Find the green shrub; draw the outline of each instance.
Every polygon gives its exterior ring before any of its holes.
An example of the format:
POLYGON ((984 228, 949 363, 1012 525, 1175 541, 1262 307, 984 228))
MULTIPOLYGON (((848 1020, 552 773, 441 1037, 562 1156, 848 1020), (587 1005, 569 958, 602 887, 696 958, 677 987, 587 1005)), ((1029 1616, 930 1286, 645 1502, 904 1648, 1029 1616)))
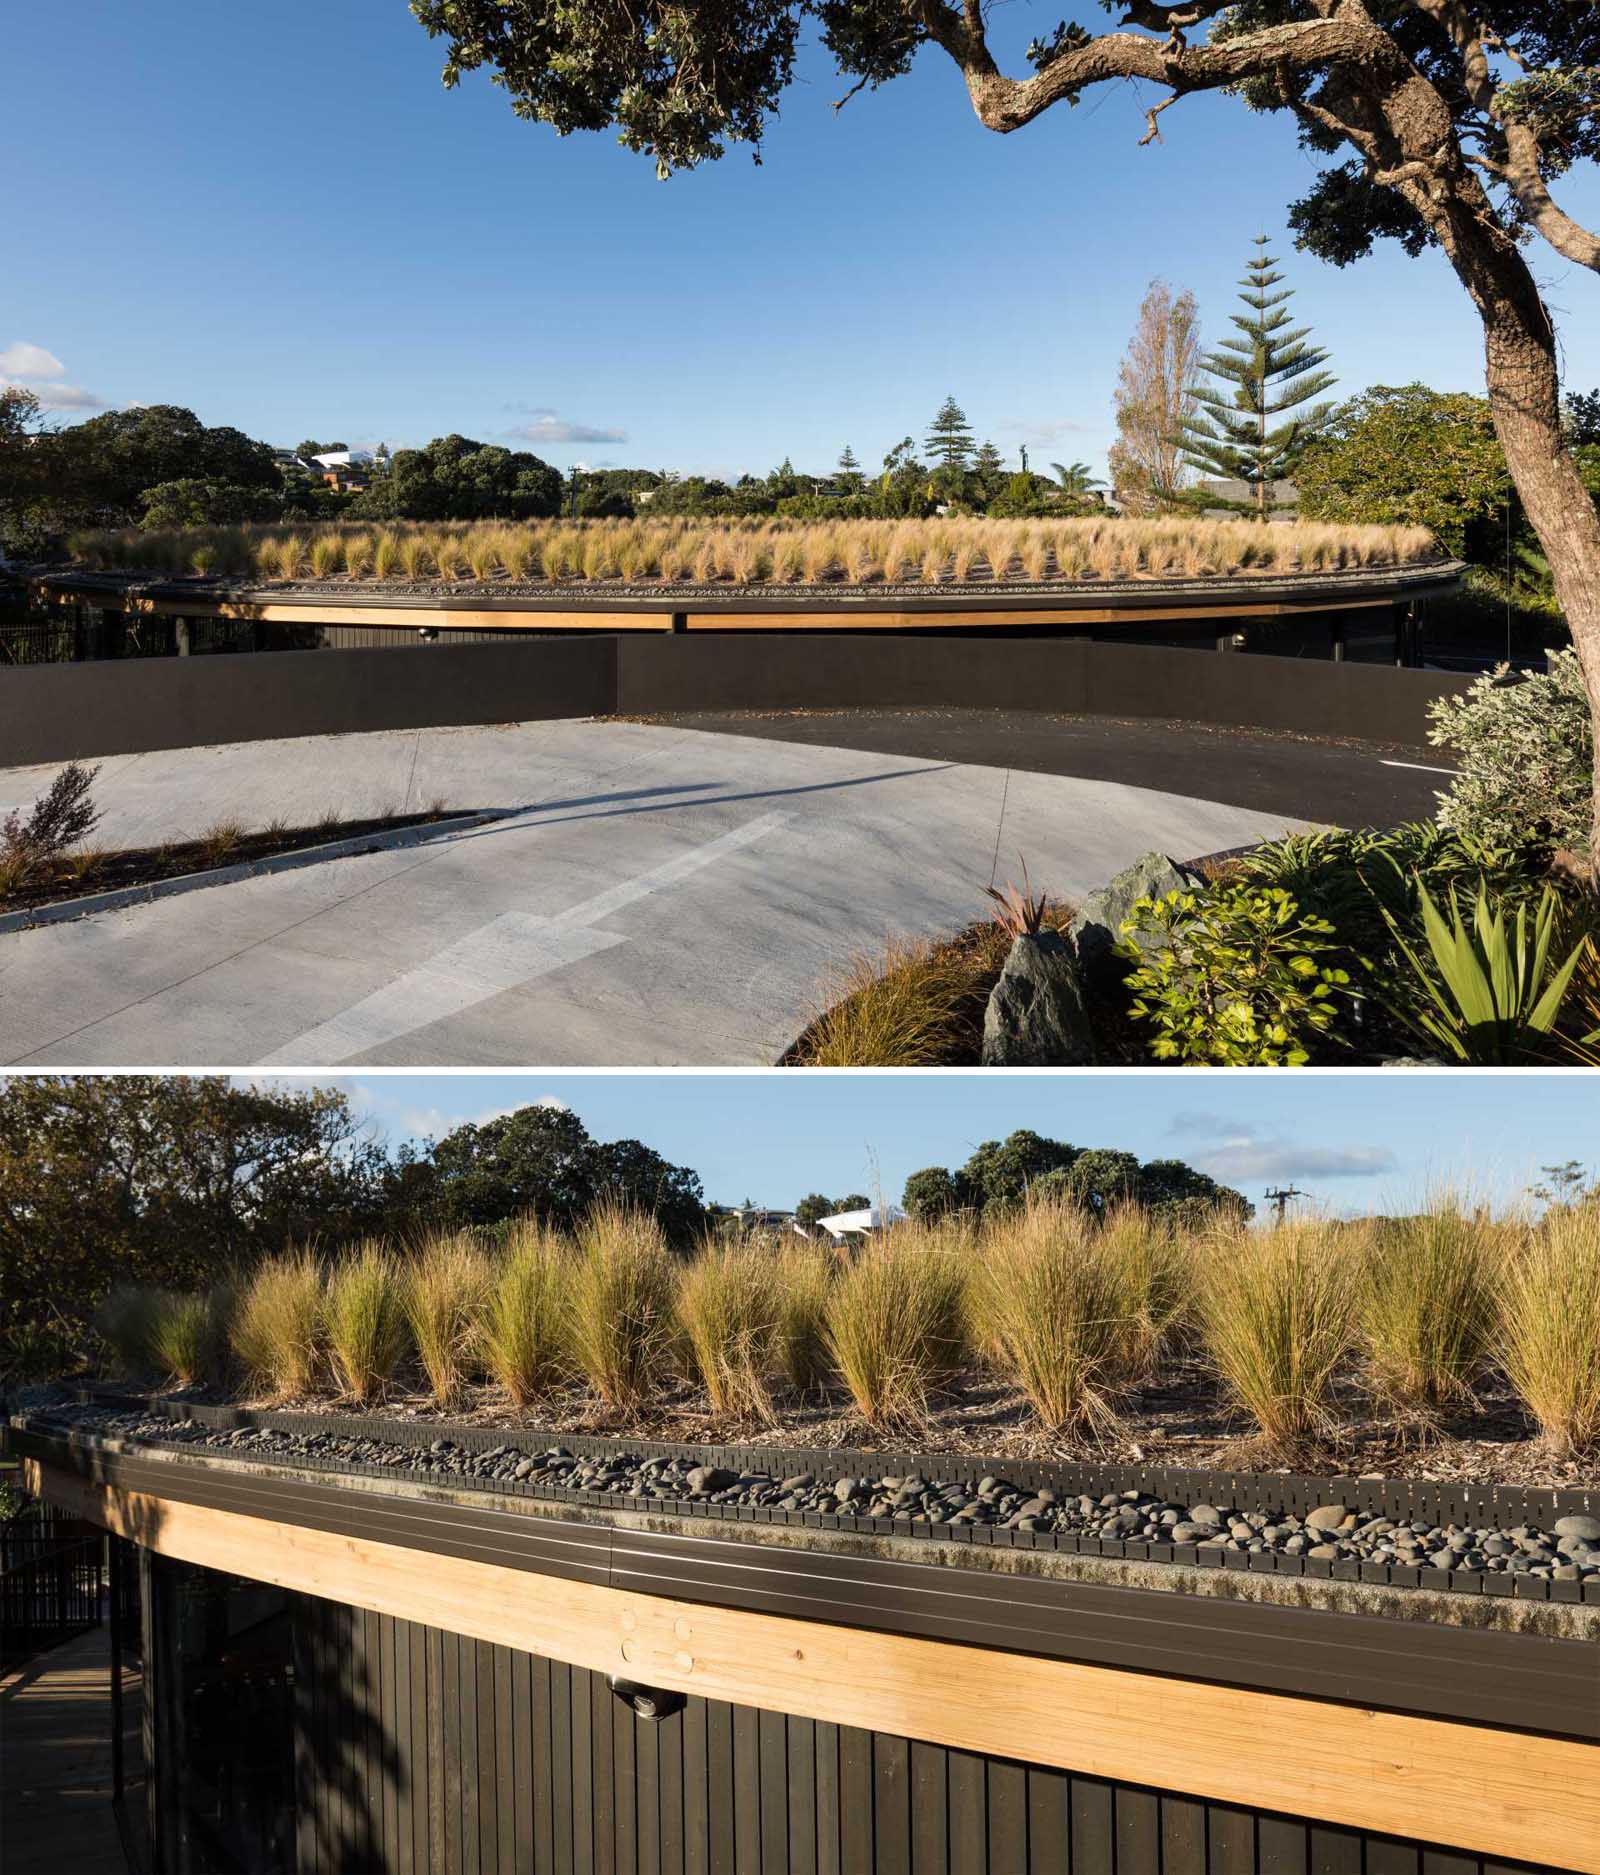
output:
POLYGON ((323 1274, 319 1262, 309 1249, 290 1250, 260 1263, 246 1285, 233 1315, 230 1331, 232 1352, 249 1382, 275 1400, 298 1399, 312 1390, 322 1338, 323 1274))
POLYGON ((332 1268, 327 1280, 323 1313, 326 1342, 340 1390, 347 1398, 363 1405, 382 1395, 406 1351, 406 1324, 401 1280, 391 1255, 381 1243, 369 1242, 358 1247, 332 1268))
POLYGON ((1477 679, 1463 697, 1440 699, 1431 706, 1430 742, 1456 751, 1460 771, 1440 800, 1440 823, 1488 843, 1512 846, 1534 834, 1552 847, 1589 855, 1592 828, 1594 757, 1593 730, 1582 673, 1574 648, 1550 654, 1548 672, 1513 681, 1505 665, 1477 679))
POLYGON ((1124 979, 1136 996, 1129 1013, 1151 1027, 1150 1052, 1157 1060, 1222 1065, 1301 1065, 1317 1050, 1327 1052, 1347 1043, 1351 974, 1335 959, 1339 950, 1332 923, 1308 912, 1284 889, 1224 881, 1206 888, 1138 900, 1124 930, 1156 940, 1147 953, 1127 942, 1120 951, 1138 966, 1124 979))
POLYGON ((961 1264, 937 1232, 903 1226, 865 1249, 836 1282, 828 1302, 823 1332, 829 1353, 863 1419, 873 1425, 913 1425, 925 1416, 928 1394, 958 1370, 965 1350, 965 1295, 961 1264))
POLYGON ((607 1201, 590 1212, 577 1230, 578 1254, 570 1274, 568 1332, 572 1357, 592 1388, 608 1406, 634 1411, 663 1381, 662 1369, 673 1342, 674 1265, 656 1218, 624 1205, 607 1201))
POLYGON ((566 1374, 566 1275, 571 1256, 567 1245, 531 1218, 514 1223, 500 1261, 492 1268, 481 1310, 479 1337, 485 1366, 518 1408, 551 1394, 566 1374))

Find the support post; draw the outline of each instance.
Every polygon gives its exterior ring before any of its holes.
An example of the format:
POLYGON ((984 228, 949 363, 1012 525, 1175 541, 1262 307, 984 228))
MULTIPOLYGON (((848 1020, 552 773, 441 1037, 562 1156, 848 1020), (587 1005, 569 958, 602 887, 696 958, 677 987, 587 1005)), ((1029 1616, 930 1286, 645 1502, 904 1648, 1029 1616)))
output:
POLYGON ((191 622, 186 618, 179 618, 174 621, 175 648, 177 656, 187 656, 191 654, 191 622))
POLYGON ((120 1802, 124 1794, 124 1722, 122 1656, 122 1570, 121 1539, 108 1532, 106 1538, 107 1585, 110 1604, 109 1617, 113 1800, 120 1802))

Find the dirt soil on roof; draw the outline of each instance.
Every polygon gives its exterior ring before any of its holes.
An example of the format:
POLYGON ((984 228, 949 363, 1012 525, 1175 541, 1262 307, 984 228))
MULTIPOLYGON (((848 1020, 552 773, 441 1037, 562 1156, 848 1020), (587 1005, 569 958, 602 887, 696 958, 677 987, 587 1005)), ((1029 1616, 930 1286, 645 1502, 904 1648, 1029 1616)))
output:
MULTIPOLYGON (((1254 1434, 1232 1414, 1209 1377, 1196 1368, 1126 1404, 1116 1434, 1095 1445, 1068 1442, 1043 1431, 1018 1391, 977 1380, 933 1400, 923 1426, 877 1433, 862 1421, 843 1394, 786 1402, 777 1425, 732 1421, 712 1413, 703 1395, 685 1385, 646 1411, 627 1416, 600 1407, 586 1392, 574 1391, 538 1411, 518 1411, 498 1388, 475 1388, 463 1406, 441 1413, 423 1395, 395 1387, 384 1404, 364 1410, 369 1417, 461 1423, 559 1439, 564 1434, 703 1444, 737 1444, 1020 1459, 1040 1459, 1184 1469, 1380 1476, 1411 1480, 1575 1489, 1600 1487, 1600 1459, 1557 1459, 1546 1451, 1508 1389, 1483 1388, 1477 1408, 1432 1427, 1372 1417, 1367 1401, 1350 1397, 1334 1435, 1290 1464, 1262 1448, 1254 1434)), ((363 1409, 320 1396, 278 1404, 279 1410, 347 1415, 363 1409)), ((178 1397, 224 1403, 222 1397, 192 1391, 178 1397)))

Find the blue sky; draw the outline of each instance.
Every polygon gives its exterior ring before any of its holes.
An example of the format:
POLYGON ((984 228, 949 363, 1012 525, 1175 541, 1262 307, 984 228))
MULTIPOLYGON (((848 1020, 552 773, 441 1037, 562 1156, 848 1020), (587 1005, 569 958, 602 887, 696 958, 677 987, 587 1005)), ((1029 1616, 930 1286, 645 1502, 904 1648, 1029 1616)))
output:
MULTIPOLYGON (((226 7, 209 0, 82 0, 71 9, 14 8, 5 33, 10 66, 39 80, 9 87, 0 142, 10 213, 0 297, 0 372, 50 387, 66 421, 99 403, 177 402, 272 441, 418 442, 452 429, 508 444, 525 428, 550 460, 761 471, 788 454, 801 466, 828 468, 847 441, 870 467, 951 391, 1010 459, 1104 461, 1114 374, 1146 282, 1158 273, 1197 291, 1209 337, 1222 337, 1235 283, 1258 227, 1272 235, 1347 394, 1378 380, 1481 390, 1480 336, 1468 303, 1436 255, 1411 262, 1396 248, 1345 272, 1291 254, 1282 211, 1311 171, 1286 120, 1252 118, 1235 102, 1195 96, 1163 116, 1164 144, 1141 151, 1142 94, 1133 86, 1106 87, 1004 139, 977 126, 949 60, 928 50, 910 77, 832 113, 842 81, 813 49, 756 169, 745 151, 664 184, 607 134, 567 137, 518 121, 481 74, 449 94, 438 83, 442 54, 398 0, 290 0, 226 7)), ((1534 262, 1564 325, 1570 383, 1600 383, 1600 326, 1593 282, 1540 246, 1534 262)), ((997 45, 1014 70, 1029 36, 1054 27, 1060 9, 1020 2, 996 13, 997 45)), ((1562 186, 1570 210, 1600 221, 1600 180, 1592 169, 1562 186)))
POLYGON ((857 1190, 897 1198, 909 1172, 930 1164, 958 1165, 979 1142, 1025 1127, 1074 1144, 1132 1150, 1142 1158, 1181 1157, 1259 1199, 1267 1185, 1293 1182, 1336 1213, 1399 1207, 1446 1182, 1503 1203, 1514 1199, 1545 1164, 1577 1159, 1600 1171, 1595 1135, 1600 1103, 1587 1076, 1570 1074, 1187 1074, 1098 1072, 1088 1075, 650 1074, 374 1075, 292 1077, 292 1085, 336 1085, 391 1144, 489 1118, 537 1100, 557 1100, 573 1108, 596 1138, 636 1137, 701 1174, 709 1198, 790 1206, 813 1188, 835 1197, 857 1190))

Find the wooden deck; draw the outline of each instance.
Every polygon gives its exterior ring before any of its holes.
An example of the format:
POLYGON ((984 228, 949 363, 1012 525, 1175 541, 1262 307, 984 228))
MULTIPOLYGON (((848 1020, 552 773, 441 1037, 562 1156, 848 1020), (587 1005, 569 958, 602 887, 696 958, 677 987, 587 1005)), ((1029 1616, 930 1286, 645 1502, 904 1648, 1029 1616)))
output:
POLYGON ((38 1656, 0 1684, 0 1840, 7 1875, 129 1875, 112 1800, 112 1768, 109 1631, 104 1626, 38 1656))

